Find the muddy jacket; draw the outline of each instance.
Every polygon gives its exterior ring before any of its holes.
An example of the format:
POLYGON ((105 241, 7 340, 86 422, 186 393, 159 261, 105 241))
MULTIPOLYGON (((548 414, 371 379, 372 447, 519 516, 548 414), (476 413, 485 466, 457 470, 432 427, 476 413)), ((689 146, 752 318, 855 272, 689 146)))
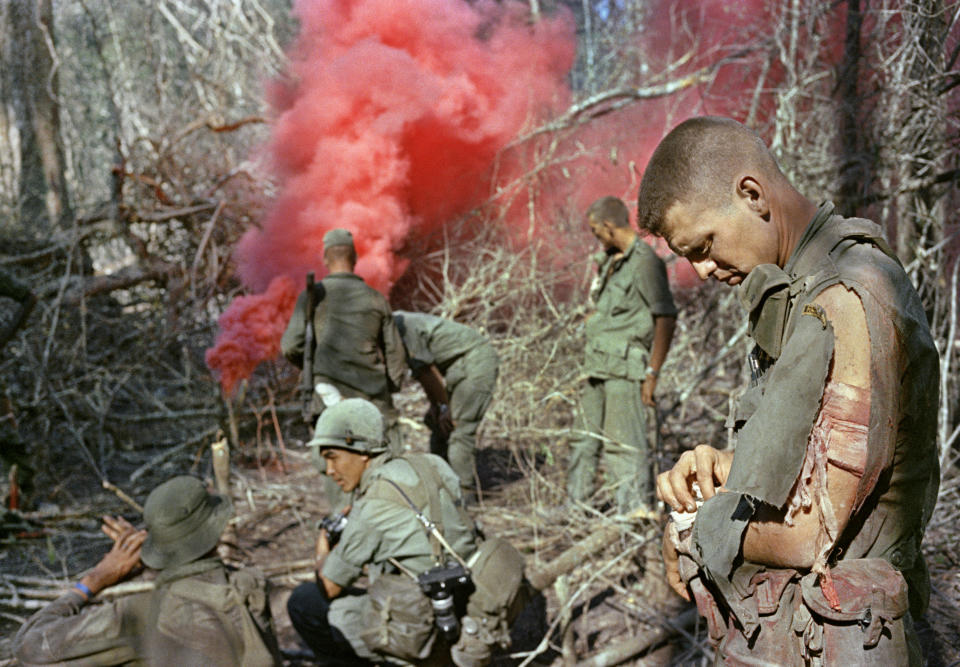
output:
MULTIPOLYGON (((387 301, 381 294, 364 283, 362 278, 352 273, 333 273, 315 285, 315 312, 314 316, 315 350, 313 358, 313 374, 315 382, 325 381, 351 388, 366 397, 383 397, 400 388, 406 368, 404 349, 387 301)), ((299 297, 293 314, 280 343, 285 357, 298 366, 302 364, 306 322, 306 290, 299 297)))
POLYGON ((664 263, 647 243, 638 237, 620 257, 604 257, 599 266, 596 284, 592 292, 596 309, 585 324, 586 346, 584 373, 589 376, 602 379, 617 378, 640 380, 644 378, 648 357, 653 340, 655 316, 675 316, 677 312, 670 292, 664 263))
POLYGON ((218 560, 209 559, 162 571, 156 580, 157 590, 130 595, 103 604, 87 605, 79 591, 68 592, 32 616, 19 631, 14 641, 15 656, 25 665, 57 664, 76 665, 172 665, 178 667, 263 666, 281 664, 270 617, 265 580, 256 571, 244 570, 229 573, 218 560))
MULTIPOLYGON (((864 627, 853 644, 858 661, 887 622, 891 624, 883 637, 904 645, 913 630, 892 625, 906 613, 908 589, 910 614, 916 619, 928 604, 929 578, 919 546, 937 494, 939 474, 935 437, 939 361, 918 295, 872 222, 833 215, 831 203, 822 205, 784 268, 763 264, 752 271, 741 287, 741 296, 750 316, 750 333, 756 344, 750 363, 756 380, 742 399, 733 420, 738 432, 737 448, 726 486, 730 493, 719 494, 702 506, 693 529, 693 556, 698 562, 701 592, 720 603, 723 627, 712 630, 715 640, 724 639, 718 657, 738 665, 737 652, 755 656, 767 645, 780 664, 815 664, 823 658, 833 616, 853 618, 864 627), (869 332, 871 381, 866 447, 858 463, 860 482, 850 521, 832 549, 813 568, 837 581, 835 586, 818 574, 774 569, 738 559, 743 533, 758 503, 784 509, 804 465, 820 411, 833 349, 833 330, 844 322, 831 322, 813 300, 825 289, 838 283, 855 292, 863 305, 869 332), (795 640, 789 662, 778 653, 789 644, 795 640), (871 603, 876 623, 869 631, 871 603)), ((702 613, 712 613, 703 596, 697 595, 702 613)), ((908 664, 903 646, 890 648, 908 664)))

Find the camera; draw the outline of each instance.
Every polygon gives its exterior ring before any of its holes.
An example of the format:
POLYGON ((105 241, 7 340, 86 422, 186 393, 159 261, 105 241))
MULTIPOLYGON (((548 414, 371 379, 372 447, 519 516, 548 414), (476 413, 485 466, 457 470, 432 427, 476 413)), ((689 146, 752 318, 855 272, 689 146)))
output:
POLYGON ((340 512, 334 514, 328 515, 319 520, 317 526, 318 530, 326 530, 328 542, 331 548, 338 542, 341 535, 347 524, 349 518, 344 514, 340 512))
POLYGON ((464 569, 461 565, 452 563, 446 565, 438 566, 424 572, 418 576, 418 582, 423 592, 430 600, 434 615, 434 621, 437 628, 444 638, 451 642, 455 641, 459 634, 459 622, 456 609, 457 595, 458 591, 464 590, 472 583, 469 572, 464 569))

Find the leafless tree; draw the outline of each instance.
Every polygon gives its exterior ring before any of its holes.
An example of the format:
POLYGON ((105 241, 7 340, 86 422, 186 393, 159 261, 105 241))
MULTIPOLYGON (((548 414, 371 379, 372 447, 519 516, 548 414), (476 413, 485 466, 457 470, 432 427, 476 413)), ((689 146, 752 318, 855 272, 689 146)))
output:
POLYGON ((56 44, 52 0, 12 0, 0 6, 0 96, 5 102, 0 113, 0 181, 3 197, 0 201, 0 214, 4 219, 3 230, 40 238, 69 223, 72 214, 65 174, 66 166, 60 128, 59 61, 56 44))

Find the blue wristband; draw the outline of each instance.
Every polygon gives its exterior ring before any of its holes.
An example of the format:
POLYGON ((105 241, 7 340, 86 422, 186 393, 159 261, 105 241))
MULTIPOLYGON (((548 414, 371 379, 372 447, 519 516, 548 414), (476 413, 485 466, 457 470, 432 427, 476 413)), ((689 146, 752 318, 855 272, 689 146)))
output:
POLYGON ((74 587, 86 596, 88 599, 93 596, 92 592, 82 581, 76 583, 74 587))

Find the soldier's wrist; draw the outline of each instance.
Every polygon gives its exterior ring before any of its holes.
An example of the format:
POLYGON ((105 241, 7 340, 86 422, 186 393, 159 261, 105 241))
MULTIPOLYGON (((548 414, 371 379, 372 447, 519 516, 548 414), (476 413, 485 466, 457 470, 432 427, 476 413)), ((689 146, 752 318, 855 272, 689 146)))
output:
POLYGON ((654 369, 652 366, 648 365, 645 370, 645 376, 652 377, 656 380, 659 376, 659 370, 654 369))

